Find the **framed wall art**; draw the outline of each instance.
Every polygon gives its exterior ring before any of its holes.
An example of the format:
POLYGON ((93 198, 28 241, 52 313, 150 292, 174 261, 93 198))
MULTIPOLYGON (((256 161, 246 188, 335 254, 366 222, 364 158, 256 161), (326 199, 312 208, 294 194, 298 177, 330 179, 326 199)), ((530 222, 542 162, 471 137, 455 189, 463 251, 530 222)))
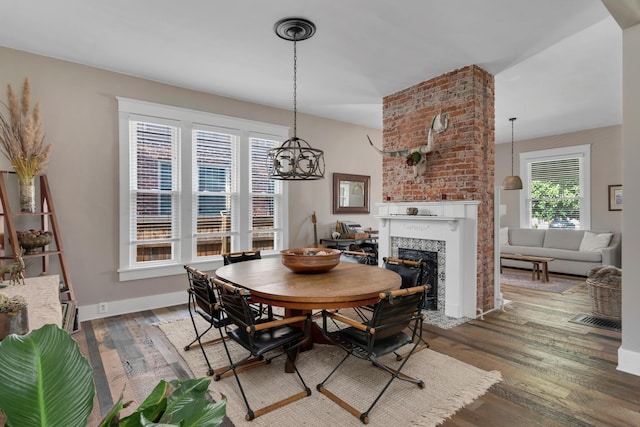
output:
POLYGON ((369 207, 369 194, 370 176, 337 173, 333 173, 333 214, 351 214, 358 213, 367 214, 370 212, 369 207))
POLYGON ((623 205, 623 190, 622 185, 608 185, 608 204, 609 202, 608 211, 622 211, 623 205))

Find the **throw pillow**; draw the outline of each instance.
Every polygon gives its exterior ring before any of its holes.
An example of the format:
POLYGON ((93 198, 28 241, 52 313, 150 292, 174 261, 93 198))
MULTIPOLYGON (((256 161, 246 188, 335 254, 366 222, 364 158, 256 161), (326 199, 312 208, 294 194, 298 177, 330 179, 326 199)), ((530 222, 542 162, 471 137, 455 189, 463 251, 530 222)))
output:
POLYGON ((501 227, 499 231, 499 244, 502 245, 506 245, 509 243, 508 238, 508 227, 501 227))
POLYGON ((600 234, 588 231, 586 231, 582 240, 579 250, 586 252, 602 252, 602 249, 608 246, 612 238, 612 233, 602 233, 600 234))

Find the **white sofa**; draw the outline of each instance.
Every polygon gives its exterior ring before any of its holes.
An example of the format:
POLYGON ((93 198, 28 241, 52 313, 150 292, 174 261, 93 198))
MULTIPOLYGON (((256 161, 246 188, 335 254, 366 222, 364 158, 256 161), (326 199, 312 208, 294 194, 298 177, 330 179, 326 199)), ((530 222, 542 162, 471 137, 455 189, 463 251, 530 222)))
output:
MULTIPOLYGON (((535 229, 509 228, 500 230, 500 253, 504 253, 548 257, 555 258, 553 262, 548 263, 549 272, 586 276, 589 270, 594 266, 609 265, 621 267, 621 237, 620 233, 601 231, 593 231, 566 229, 535 229)), ((530 262, 502 259, 502 266, 531 269, 532 266, 530 262)))

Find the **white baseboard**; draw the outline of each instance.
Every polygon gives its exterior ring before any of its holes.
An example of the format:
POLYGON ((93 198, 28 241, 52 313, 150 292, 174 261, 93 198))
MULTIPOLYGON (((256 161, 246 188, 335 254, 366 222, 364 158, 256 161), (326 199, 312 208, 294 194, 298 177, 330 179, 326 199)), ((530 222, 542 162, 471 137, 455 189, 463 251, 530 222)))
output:
POLYGON ((618 351, 618 363, 617 370, 629 373, 635 375, 640 376, 640 352, 636 352, 624 349, 621 346, 618 351))
POLYGON ((181 291, 165 294, 148 296, 107 302, 107 312, 99 313, 99 304, 88 305, 79 307, 78 317, 80 322, 141 311, 187 303, 188 296, 186 291, 181 291))

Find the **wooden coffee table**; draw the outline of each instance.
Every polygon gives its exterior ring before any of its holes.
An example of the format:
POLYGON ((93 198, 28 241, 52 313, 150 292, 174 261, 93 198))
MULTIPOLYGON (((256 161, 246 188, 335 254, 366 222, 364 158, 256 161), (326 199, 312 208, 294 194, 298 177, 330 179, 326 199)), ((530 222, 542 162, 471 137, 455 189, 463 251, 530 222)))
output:
POLYGON ((510 254, 504 253, 500 255, 500 271, 502 274, 502 260, 505 259, 530 262, 532 263, 532 280, 541 280, 541 282, 549 282, 548 267, 548 262, 554 261, 554 258, 548 257, 531 256, 518 254, 510 254))

